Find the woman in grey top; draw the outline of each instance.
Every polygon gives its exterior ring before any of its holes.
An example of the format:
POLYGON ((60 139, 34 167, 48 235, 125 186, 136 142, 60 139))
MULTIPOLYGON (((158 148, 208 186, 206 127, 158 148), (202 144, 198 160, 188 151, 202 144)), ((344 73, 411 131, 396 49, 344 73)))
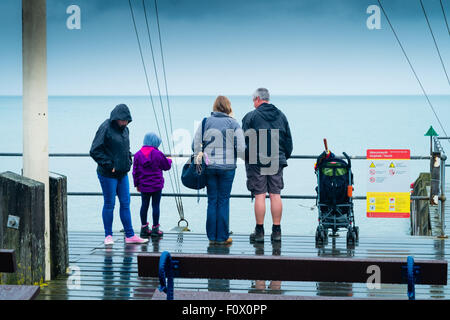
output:
POLYGON ((245 149, 245 141, 243 132, 238 122, 234 119, 230 100, 224 96, 218 96, 215 101, 213 107, 213 111, 206 121, 204 131, 204 136, 202 140, 202 129, 200 125, 195 134, 192 148, 196 154, 202 151, 202 141, 204 146, 204 156, 207 163, 207 191, 208 199, 206 229, 207 235, 211 244, 229 244, 233 241, 229 236, 229 201, 236 168, 236 163, 237 157, 244 159, 245 149))

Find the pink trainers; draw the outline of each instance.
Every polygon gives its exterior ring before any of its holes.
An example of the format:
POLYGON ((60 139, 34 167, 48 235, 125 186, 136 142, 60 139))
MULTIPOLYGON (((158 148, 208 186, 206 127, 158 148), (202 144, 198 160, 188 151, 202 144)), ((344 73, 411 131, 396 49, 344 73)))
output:
POLYGON ((104 243, 106 245, 110 245, 114 244, 113 237, 110 235, 109 235, 105 238, 104 243))
POLYGON ((125 239, 126 244, 140 244, 147 243, 148 241, 148 239, 143 239, 136 235, 133 236, 125 239))

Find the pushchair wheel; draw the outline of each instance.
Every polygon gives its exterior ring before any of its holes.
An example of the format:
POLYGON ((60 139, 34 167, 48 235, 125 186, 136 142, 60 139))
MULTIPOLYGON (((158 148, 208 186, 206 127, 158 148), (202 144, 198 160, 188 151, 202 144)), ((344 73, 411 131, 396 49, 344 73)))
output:
POLYGON ((355 244, 357 240, 357 236, 356 233, 353 228, 352 228, 348 230, 347 235, 347 244, 351 244, 351 245, 355 244))
POLYGON ((327 235, 326 232, 323 227, 319 226, 318 225, 316 232, 315 238, 316 244, 323 244, 325 243, 327 239, 327 235))
POLYGON ((356 241, 360 240, 359 239, 359 227, 355 226, 354 225, 353 230, 355 233, 356 237, 356 241))

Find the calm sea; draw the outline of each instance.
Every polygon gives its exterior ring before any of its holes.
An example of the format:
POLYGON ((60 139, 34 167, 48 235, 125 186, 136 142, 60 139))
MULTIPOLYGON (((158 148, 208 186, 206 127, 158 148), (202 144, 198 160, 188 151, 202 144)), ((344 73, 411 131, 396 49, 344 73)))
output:
MULTIPOLYGON (((274 96, 271 101, 284 112, 290 122, 294 145, 294 154, 319 155, 323 150, 323 138, 327 138, 330 150, 339 155, 344 151, 351 155, 365 155, 367 148, 409 148, 412 155, 427 155, 429 151, 429 138, 423 136, 431 124, 441 136, 441 130, 424 97, 420 96, 274 96)), ((100 123, 106 119, 115 105, 125 102, 130 108, 133 120, 129 126, 132 153, 140 148, 145 133, 149 131, 159 132, 149 97, 121 97, 49 97, 49 153, 88 153, 93 138, 100 123)), ((190 153, 190 145, 194 129, 202 119, 210 114, 215 96, 172 96, 170 100, 173 134, 177 152, 190 153)), ((68 176, 68 191, 97 192, 101 190, 96 174, 96 165, 91 158, 50 158, 50 170, 68 176)), ((22 152, 22 97, 0 97, 0 152, 22 152)), ((292 235, 314 235, 317 224, 317 211, 314 200, 283 200, 282 233, 292 235)), ((69 231, 103 231, 101 215, 102 197, 69 197, 68 201, 69 231)), ((365 201, 355 200, 355 219, 362 235, 376 235, 405 236, 409 231, 409 219, 392 219, 366 218, 365 201)), ((313 170, 314 160, 290 160, 284 174, 285 189, 283 193, 290 195, 315 195, 316 178, 313 170)), ((253 204, 250 199, 231 199, 230 228, 235 233, 250 233, 254 227, 253 204)), ((196 198, 183 198, 184 213, 192 232, 205 233, 206 197, 197 202, 196 198)), ((161 220, 162 230, 168 231, 177 225, 179 218, 173 197, 162 198, 161 220)), ((353 165, 355 180, 355 195, 365 195, 367 164, 365 160, 354 160, 353 165)), ((444 125, 446 131, 450 131, 447 121, 450 117, 450 96, 430 96, 436 111, 444 125)), ((251 96, 230 96, 236 119, 240 120, 252 107, 251 96)), ((0 172, 9 171, 21 173, 22 163, 21 157, 1 157, 0 162, 0 172)), ((240 163, 237 170, 232 193, 247 194, 244 166, 240 163)), ((429 162, 411 160, 411 183, 420 173, 428 170, 429 162)), ((140 224, 139 215, 140 197, 131 197, 133 227, 138 231, 140 224)), ((164 140, 165 132, 159 98, 154 96, 154 104, 164 140)), ((122 228, 116 207, 114 225, 115 234, 122 228)), ((271 227, 271 214, 267 209, 265 226, 268 231, 271 227)), ((167 174, 165 192, 175 192, 167 174)), ((168 132, 171 133, 167 110, 165 114, 168 132)), ((180 159, 177 163, 180 172, 185 159, 180 159)), ((181 186, 181 192, 195 192, 181 186)), ((131 192, 135 191, 130 173, 131 192)), ((443 148, 449 149, 446 141, 443 148)))

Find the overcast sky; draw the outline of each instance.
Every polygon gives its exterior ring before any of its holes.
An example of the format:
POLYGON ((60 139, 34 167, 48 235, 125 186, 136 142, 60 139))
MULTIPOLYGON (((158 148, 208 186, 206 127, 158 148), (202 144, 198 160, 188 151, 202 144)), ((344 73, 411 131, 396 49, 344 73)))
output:
MULTIPOLYGON (((257 86, 269 87, 272 94, 313 95, 330 94, 422 94, 385 18, 381 12, 381 29, 368 30, 366 20, 370 15, 366 11, 370 5, 377 4, 375 0, 158 0, 158 5, 168 84, 170 94, 227 94, 251 94, 257 86)), ((127 0, 47 0, 48 87, 49 95, 144 95, 148 93, 129 8, 127 0), (66 13, 67 6, 77 4, 81 10, 81 29, 69 30, 65 24, 70 15, 66 13)), ((383 4, 427 92, 434 94, 450 94, 449 88, 418 0, 382 0, 383 4)), ((22 95, 21 45, 21 0, 0 0, 0 95, 22 95)), ((450 39, 438 0, 423 0, 447 69, 450 71, 450 39)), ((132 0, 153 92, 157 93, 155 80, 146 31, 141 0, 132 0)), ((162 79, 154 6, 154 0, 146 0, 158 70, 162 79)), ((443 0, 447 16, 450 17, 450 0, 443 0)))

